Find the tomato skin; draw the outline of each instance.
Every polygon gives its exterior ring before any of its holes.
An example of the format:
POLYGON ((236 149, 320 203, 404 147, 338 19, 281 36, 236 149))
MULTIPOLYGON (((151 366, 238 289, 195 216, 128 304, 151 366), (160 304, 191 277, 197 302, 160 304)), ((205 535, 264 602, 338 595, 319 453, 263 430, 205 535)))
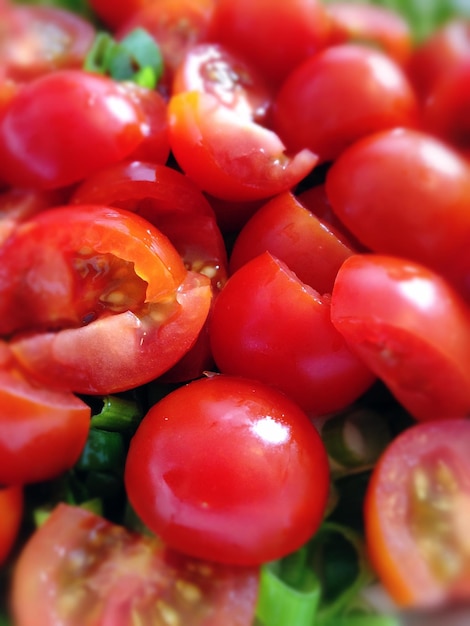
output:
POLYGON ((205 93, 185 92, 173 96, 169 103, 169 128, 171 149, 180 167, 202 190, 218 198, 233 201, 249 201, 268 197, 289 189, 305 177, 317 163, 318 157, 308 150, 303 150, 291 157, 286 154, 284 145, 276 134, 262 126, 239 117, 236 113, 221 105, 215 97, 205 93))
POLYGON ((11 604, 16 626, 32 626, 39 623, 51 626, 92 626, 108 624, 115 626, 125 626, 136 620, 157 625, 168 624, 169 618, 187 626, 250 626, 253 620, 258 587, 258 568, 234 568, 192 559, 168 549, 157 538, 135 534, 85 509, 60 503, 31 537, 22 550, 14 567, 11 604))
POLYGON ((467 209, 470 198, 470 179, 468 162, 455 150, 430 134, 409 129, 395 129, 373 134, 358 141, 344 152, 329 169, 326 180, 326 190, 333 209, 355 236, 369 249, 380 253, 406 257, 440 272, 468 298, 470 294, 468 271, 470 264, 470 253, 467 234, 470 227, 470 215, 467 209), (436 193, 436 189, 444 189, 446 193, 436 193))
POLYGON ((110 78, 77 70, 61 70, 44 75, 25 85, 12 100, 0 122, 0 178, 14 186, 40 188, 59 188, 76 182, 102 167, 121 160, 132 153, 144 139, 145 116, 123 87, 110 78))
POLYGON ((319 156, 320 162, 335 160, 347 146, 362 137, 379 130, 401 126, 414 126, 417 121, 418 110, 415 94, 404 72, 398 64, 382 52, 361 44, 342 44, 330 47, 309 58, 295 68, 283 83, 274 101, 272 116, 274 129, 291 150, 308 148, 319 156))
POLYGON ((350 347, 388 387, 402 405, 415 419, 424 421, 448 418, 470 414, 470 309, 460 296, 439 274, 406 259, 375 254, 350 256, 339 270, 331 298, 331 318, 334 325, 344 337, 350 347))
POLYGON ((219 42, 250 59, 254 65, 267 80, 274 85, 278 85, 296 65, 322 48, 326 45, 329 31, 329 21, 324 6, 316 0, 292 0, 288 3, 281 0, 219 0, 216 4, 210 28, 210 39, 219 42))
POLYGON ((87 439, 91 415, 90 407, 71 393, 54 391, 37 385, 24 374, 15 362, 8 347, 2 343, 0 349, 0 485, 20 485, 53 479, 72 467, 79 458, 87 439))
POLYGON ((321 294, 331 293, 337 272, 343 261, 353 253, 352 249, 338 237, 333 228, 321 221, 300 203, 291 192, 285 192, 270 200, 254 214, 241 230, 234 242, 230 259, 230 272, 234 272, 248 261, 267 250, 274 256, 284 262, 299 278, 303 282, 308 284, 321 294))
POLYGON ((288 267, 267 251, 248 262, 232 274, 214 304, 210 328, 212 354, 221 373, 250 377, 271 385, 286 393, 311 416, 322 416, 344 408, 354 401, 371 385, 375 378, 368 368, 351 352, 330 320, 329 298, 320 296, 316 291, 300 281, 288 267))
POLYGON ((281 393, 258 382, 230 376, 216 375, 190 383, 172 392, 152 407, 140 425, 131 443, 125 470, 125 484, 131 503, 144 522, 175 549, 197 557, 238 565, 254 565, 281 557, 301 546, 317 529, 323 517, 329 489, 327 455, 317 431, 297 405, 281 393))
POLYGON ((468 554, 465 549, 464 526, 469 504, 469 492, 470 468, 468 454, 470 439, 470 422, 466 419, 456 419, 422 423, 407 429, 392 441, 375 467, 367 489, 365 504, 365 524, 368 552, 373 566, 381 581, 395 602, 402 607, 434 609, 461 600, 467 602, 470 585, 468 554), (456 571, 447 578, 444 571, 439 575, 433 567, 431 552, 426 556, 425 540, 429 546, 437 548, 435 554, 443 567, 450 558, 457 566, 456 571), (437 529, 442 516, 453 534, 450 543, 444 532, 437 529), (444 514, 438 510, 439 502, 446 506, 444 514), (442 482, 435 484, 441 474, 442 482))
POLYGON ((0 565, 3 565, 11 552, 17 538, 23 514, 24 504, 23 487, 20 485, 0 488, 0 509, 2 513, 0 517, 0 565))

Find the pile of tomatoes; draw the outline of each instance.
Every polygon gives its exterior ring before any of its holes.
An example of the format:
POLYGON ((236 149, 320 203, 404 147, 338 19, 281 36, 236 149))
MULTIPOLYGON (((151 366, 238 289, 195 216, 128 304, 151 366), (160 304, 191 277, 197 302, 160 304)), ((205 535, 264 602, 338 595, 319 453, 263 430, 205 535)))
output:
POLYGON ((254 622, 261 565, 290 555, 314 536, 330 512, 331 460, 319 426, 378 391, 406 415, 406 424, 379 455, 367 486, 363 512, 365 539, 372 569, 398 606, 432 607, 470 600, 470 460, 470 23, 456 18, 418 44, 404 18, 380 6, 310 0, 91 0, 86 16, 53 6, 13 4, 0 0, 0 463, 0 560, 8 571, 8 601, 16 625, 163 624, 250 626, 254 622), (146 528, 140 533, 79 503, 55 502, 40 528, 32 530, 28 497, 74 471, 90 444, 97 401, 110 397, 139 400, 142 416, 123 445, 119 471, 127 505, 146 528))

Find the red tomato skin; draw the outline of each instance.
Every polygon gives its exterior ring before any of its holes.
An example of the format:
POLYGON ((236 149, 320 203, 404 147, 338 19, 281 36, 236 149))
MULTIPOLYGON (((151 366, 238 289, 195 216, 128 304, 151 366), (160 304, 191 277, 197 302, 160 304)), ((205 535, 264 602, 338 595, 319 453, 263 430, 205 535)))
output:
POLYGON ((302 180, 314 167, 319 159, 310 150, 303 150, 292 156, 286 154, 284 144, 275 133, 253 122, 246 121, 228 108, 220 105, 218 99, 209 94, 196 92, 184 92, 173 96, 169 103, 169 128, 171 149, 181 169, 205 192, 222 199, 232 201, 250 201, 266 198, 291 188, 302 180))
MULTIPOLYGON (((447 500, 450 523, 455 525, 455 533, 459 532, 458 515, 465 517, 468 507, 470 471, 468 452, 470 441, 470 422, 462 417, 454 419, 414 425, 395 438, 385 451, 374 469, 367 489, 364 510, 366 539, 369 558, 382 583, 395 602, 402 607, 435 609, 460 600, 467 601, 470 585, 468 566, 452 581, 440 580, 419 548, 420 529, 413 530, 411 526, 414 520, 410 511, 410 497, 414 488, 412 481, 412 472, 423 468, 426 463, 440 461, 451 470, 456 482, 454 496, 447 500)), ((433 530, 428 528, 428 539, 433 530)))
POLYGON ((455 150, 430 134, 409 129, 394 129, 373 134, 358 141, 344 152, 329 169, 326 180, 326 190, 333 209, 355 236, 369 249, 375 252, 408 258, 440 272, 457 287, 467 299, 470 295, 469 273, 470 251, 467 234, 470 228, 470 215, 467 209, 470 198, 470 179, 468 162, 455 150), (446 193, 436 193, 436 189, 444 189, 446 193))
POLYGON ((83 508, 60 503, 54 509, 46 521, 31 535, 14 566, 11 599, 12 611, 16 626, 31 626, 41 623, 50 626, 75 626, 102 625, 125 626, 140 618, 142 623, 165 624, 172 618, 187 626, 252 626, 258 590, 259 573, 257 568, 237 568, 196 560, 170 550, 156 538, 133 533, 83 508))
POLYGON ((216 375, 189 383, 168 395, 150 409, 132 440, 125 468, 125 482, 128 495, 138 515, 170 546, 189 555, 236 565, 254 565, 284 556, 302 545, 317 529, 323 517, 329 489, 327 454, 317 431, 297 405, 281 393, 261 383, 236 377, 216 375))
POLYGON ((375 378, 368 368, 351 352, 330 320, 329 298, 320 296, 316 291, 300 281, 290 269, 267 251, 248 262, 232 274, 214 304, 210 329, 212 351, 216 364, 222 373, 253 378, 280 389, 295 401, 311 416, 323 416, 344 408, 354 401, 371 385, 375 378))
POLYGON ((272 85, 279 85, 294 67, 306 58, 314 54, 326 45, 329 32, 329 21, 324 6, 316 0, 292 0, 288 3, 281 0, 219 0, 216 4, 210 28, 210 40, 217 41, 250 59, 253 64, 272 85))
POLYGON ((270 200, 251 217, 235 239, 230 259, 230 270, 232 274, 248 261, 267 250, 274 256, 284 262, 298 277, 301 281, 309 285, 321 294, 331 293, 337 272, 344 260, 353 253, 352 248, 339 239, 333 228, 321 221, 300 203, 291 192, 285 192, 270 200))
POLYGON ((122 87, 112 79, 78 70, 62 70, 44 75, 25 85, 12 100, 0 122, 0 178, 13 186, 45 189, 63 187, 79 181, 102 167, 121 160, 132 153, 144 139, 145 116, 122 87))
POLYGON ((415 94, 404 72, 398 64, 385 54, 366 45, 354 44, 343 44, 330 47, 309 58, 295 68, 283 83, 275 98, 272 115, 273 127, 290 150, 309 149, 319 156, 320 161, 325 162, 335 160, 346 147, 362 137, 383 129, 401 126, 416 126, 418 110, 415 94))
POLYGON ((12 550, 18 535, 23 515, 24 503, 23 487, 20 485, 0 488, 0 508, 1 512, 0 521, 0 566, 4 565, 12 550))
POLYGON ((0 344, 0 460, 0 485, 21 485, 54 479, 73 466, 79 458, 87 439, 91 415, 90 407, 71 393, 59 392, 38 386, 25 375, 14 361, 6 344, 0 344))
POLYGON ((470 309, 455 290, 439 275, 425 267, 405 259, 375 254, 353 255, 347 259, 338 273, 331 299, 331 319, 350 347, 389 388, 399 401, 415 419, 423 421, 449 418, 470 413, 470 309))

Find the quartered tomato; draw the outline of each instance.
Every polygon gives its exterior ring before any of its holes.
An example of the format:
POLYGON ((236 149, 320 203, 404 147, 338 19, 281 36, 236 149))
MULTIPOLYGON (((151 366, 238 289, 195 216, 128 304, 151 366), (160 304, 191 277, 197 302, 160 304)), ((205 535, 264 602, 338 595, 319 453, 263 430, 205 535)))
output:
MULTIPOLYGON (((53 479, 72 467, 78 459, 85 445, 88 436, 91 414, 90 407, 70 392, 55 391, 37 384, 18 367, 8 346, 3 341, 0 345, 0 485, 20 485, 53 479)), ((4 516, 3 506, 0 518, 4 516)))
POLYGON ((137 386, 153 379, 174 365, 193 345, 207 317, 211 301, 210 280, 201 274, 186 270, 179 254, 166 237, 146 220, 128 211, 94 205, 79 205, 50 209, 21 224, 0 249, 1 334, 10 337, 10 345, 16 357, 31 375, 53 388, 67 389, 82 393, 108 393, 137 386))
POLYGON ((170 146, 180 167, 204 191, 216 197, 228 200, 254 200, 271 196, 286 190, 297 184, 314 168, 318 159, 310 150, 303 150, 292 156, 286 154, 284 145, 276 134, 260 125, 238 116, 236 112, 222 105, 214 95, 192 91, 174 95, 169 103, 170 146))
POLYGON ((231 564, 254 565, 281 557, 303 545, 318 528, 324 516, 329 489, 329 469, 326 452, 316 429, 298 406, 281 392, 256 381, 221 374, 193 381, 177 389, 152 406, 132 439, 125 469, 126 490, 133 507, 145 524, 173 548, 197 557, 231 564))
POLYGON ((405 259, 375 254, 350 256, 339 269, 331 299, 331 320, 350 347, 388 387, 402 405, 418 420, 433 420, 470 414, 470 309, 456 291, 451 288, 441 276, 425 267, 405 259))
POLYGON ((24 504, 23 487, 20 485, 0 488, 0 508, 1 512, 0 519, 0 566, 3 565, 10 554, 18 535, 22 519, 24 504))
POLYGON ((169 550, 156 538, 132 533, 82 508, 60 504, 52 512, 49 518, 31 537, 21 553, 15 566, 12 593, 12 611, 16 626, 36 626, 41 623, 50 626, 94 626, 98 624, 117 626, 136 624, 159 626, 177 625, 200 626, 252 626, 258 587, 258 572, 256 568, 237 568, 198 561, 169 550))
MULTIPOLYGON (((468 600, 470 589, 470 554, 468 536, 468 517, 470 509, 470 420, 456 417, 454 419, 416 425, 407 429, 388 446, 374 470, 366 493, 365 512, 367 546, 373 567, 389 593, 397 604, 407 607, 435 609, 440 606, 468 600)), ((447 623, 447 615, 442 615, 440 623, 447 623)))

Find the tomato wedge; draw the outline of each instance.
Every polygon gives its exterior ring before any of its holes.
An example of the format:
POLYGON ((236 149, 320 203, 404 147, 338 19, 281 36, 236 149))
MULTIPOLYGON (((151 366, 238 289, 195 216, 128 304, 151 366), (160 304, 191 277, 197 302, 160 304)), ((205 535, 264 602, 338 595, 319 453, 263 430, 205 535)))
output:
POLYGON ((21 485, 0 488, 0 507, 2 514, 0 517, 0 565, 2 565, 8 557, 12 549, 18 534, 24 508, 23 489, 21 485))
POLYGON ((14 570, 12 593, 12 609, 16 626, 94 626, 98 625, 127 626, 133 624, 159 626, 177 625, 194 626, 250 626, 253 622, 258 586, 258 568, 237 568, 209 563, 186 557, 168 549, 156 538, 132 533, 82 508, 59 504, 47 520, 32 536, 20 555, 14 570))

